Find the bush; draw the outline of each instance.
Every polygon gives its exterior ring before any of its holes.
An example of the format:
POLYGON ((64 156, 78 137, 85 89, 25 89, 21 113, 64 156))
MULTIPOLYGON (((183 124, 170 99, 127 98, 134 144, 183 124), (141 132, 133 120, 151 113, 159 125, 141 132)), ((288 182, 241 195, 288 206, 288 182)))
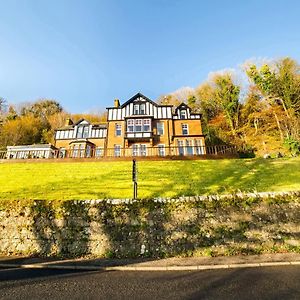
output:
POLYGON ((284 142, 284 145, 289 151, 293 156, 296 156, 300 154, 300 141, 297 140, 290 137, 288 138, 286 138, 284 142))

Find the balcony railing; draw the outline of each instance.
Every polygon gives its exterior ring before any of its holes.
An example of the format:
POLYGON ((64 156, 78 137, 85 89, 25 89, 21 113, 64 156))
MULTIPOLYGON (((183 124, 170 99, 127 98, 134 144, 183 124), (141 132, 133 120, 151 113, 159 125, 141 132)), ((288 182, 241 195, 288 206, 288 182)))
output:
POLYGON ((152 138, 153 134, 151 131, 147 131, 149 132, 126 132, 125 134, 125 138, 130 139, 139 139, 152 138))
POLYGON ((107 158, 130 157, 188 157, 211 156, 230 156, 238 154, 235 146, 220 145, 218 146, 200 146, 164 147, 160 146, 152 147, 122 148, 110 148, 106 149, 102 148, 90 149, 90 148, 74 150, 18 150, 0 151, 0 159, 54 159, 77 158, 107 158))

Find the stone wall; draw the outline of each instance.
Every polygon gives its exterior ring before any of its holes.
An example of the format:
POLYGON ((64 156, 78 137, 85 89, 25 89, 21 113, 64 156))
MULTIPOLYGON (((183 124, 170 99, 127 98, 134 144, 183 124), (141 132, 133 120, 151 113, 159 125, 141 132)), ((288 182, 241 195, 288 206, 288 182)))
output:
POLYGON ((227 195, 223 196, 193 197, 174 199, 128 200, 52 201, 0 201, 0 255, 32 255, 78 257, 85 256, 110 257, 146 257, 159 258, 173 256, 255 254, 269 252, 284 252, 289 251, 300 252, 300 192, 276 194, 272 193, 227 195))

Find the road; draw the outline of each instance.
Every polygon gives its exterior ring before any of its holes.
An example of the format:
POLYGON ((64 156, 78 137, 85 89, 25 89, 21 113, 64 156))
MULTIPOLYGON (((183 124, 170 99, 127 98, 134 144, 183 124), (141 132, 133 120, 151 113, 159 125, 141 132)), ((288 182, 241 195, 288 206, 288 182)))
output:
POLYGON ((97 272, 89 272, 36 269, 0 269, 0 299, 122 299, 252 299, 300 299, 300 266, 287 266, 282 267, 246 268, 200 271, 130 272, 123 271, 97 272))

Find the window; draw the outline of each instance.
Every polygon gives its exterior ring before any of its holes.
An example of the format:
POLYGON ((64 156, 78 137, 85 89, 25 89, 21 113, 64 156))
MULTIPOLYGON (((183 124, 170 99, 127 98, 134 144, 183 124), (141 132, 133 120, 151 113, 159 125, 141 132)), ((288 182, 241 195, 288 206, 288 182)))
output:
POLYGON ((146 145, 140 145, 140 155, 142 156, 146 156, 147 154, 147 150, 146 145))
POLYGON ((83 138, 88 138, 89 136, 89 127, 88 126, 84 126, 83 134, 83 138))
POLYGON ((92 151, 92 147, 90 145, 86 145, 86 157, 91 157, 92 151))
POLYGON ((135 104, 134 107, 134 115, 138 115, 139 113, 139 104, 135 104))
POLYGON ((89 126, 78 126, 77 131, 77 133, 76 138, 88 138, 89 134, 89 126))
POLYGON ((150 130, 150 120, 149 119, 145 119, 143 122, 143 127, 144 125, 143 131, 145 132, 149 132, 150 130))
POLYGON ((120 157, 121 155, 121 146, 119 145, 114 145, 114 156, 116 157, 120 157))
POLYGON ((142 125, 143 121, 142 123, 143 120, 135 120, 135 131, 137 132, 141 132, 142 130, 142 125))
POLYGON ((141 104, 134 104, 134 109, 133 114, 136 115, 144 115, 145 113, 145 104, 143 103, 141 104))
POLYGON ((77 128, 77 136, 75 137, 79 138, 82 138, 83 130, 83 126, 81 126, 77 128))
POLYGON ((134 120, 128 120, 127 123, 127 131, 130 132, 134 132, 134 120))
POLYGON ((78 153, 79 145, 74 145, 73 150, 73 156, 74 158, 78 157, 78 153))
POLYGON ((178 141, 178 151, 179 155, 184 155, 184 148, 183 141, 179 140, 178 141))
POLYGON ((202 143, 202 140, 194 140, 194 142, 196 153, 197 155, 201 155, 204 154, 202 143))
POLYGON ((84 145, 82 144, 79 145, 80 157, 84 157, 85 152, 84 149, 84 145))
POLYGON ((66 156, 66 149, 64 148, 60 148, 59 151, 59 158, 65 158, 66 156))
POLYGON ((164 123, 162 122, 158 122, 157 125, 157 134, 160 135, 164 135, 164 123))
POLYGON ((97 147, 95 151, 95 157, 99 157, 103 156, 103 149, 98 147, 97 147))
POLYGON ((160 144, 159 146, 158 144, 158 155, 161 156, 165 156, 165 145, 164 144, 160 144))
POLYGON ((188 124, 182 124, 182 135, 188 135, 188 124))
POLYGON ((186 140, 186 145, 187 155, 193 155, 193 150, 192 141, 186 140))
POLYGON ((122 128, 121 124, 115 124, 115 135, 117 136, 121 136, 122 134, 122 128))
POLYGON ((127 123, 127 132, 150 132, 151 130, 151 120, 149 119, 138 119, 134 120, 128 120, 127 123))
POLYGON ((134 156, 138 156, 139 149, 139 145, 138 144, 134 144, 132 147, 132 155, 134 156))
POLYGON ((143 115, 145 114, 145 104, 140 104, 140 114, 143 115))
POLYGON ((187 111, 185 110, 180 110, 180 119, 187 119, 187 111))
POLYGON ((132 147, 132 155, 135 156, 146 156, 147 154, 147 146, 143 144, 139 145, 141 144, 133 144, 132 147))

